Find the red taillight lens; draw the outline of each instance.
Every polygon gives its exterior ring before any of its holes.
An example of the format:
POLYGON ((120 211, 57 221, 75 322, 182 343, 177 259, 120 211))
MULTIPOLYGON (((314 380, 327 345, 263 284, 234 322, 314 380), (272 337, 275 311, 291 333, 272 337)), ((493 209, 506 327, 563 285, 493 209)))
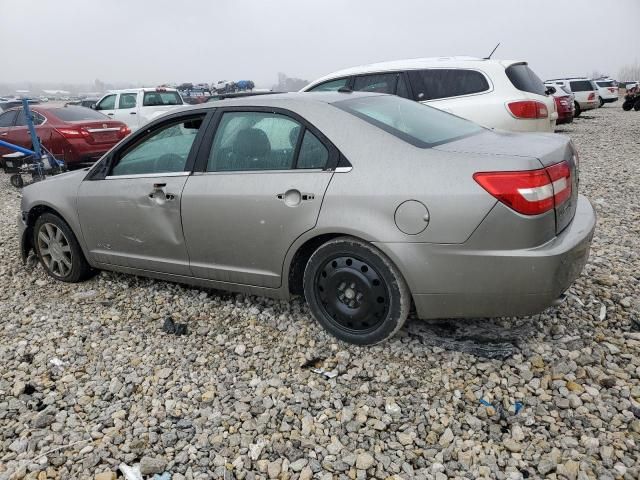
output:
POLYGON ((541 102, 527 100, 525 101, 519 101, 511 102, 507 104, 508 109, 514 117, 522 119, 533 119, 548 118, 548 110, 545 104, 541 102))
POLYGON ((613 87, 610 87, 609 90, 611 93, 616 93, 616 91, 617 89, 613 87))
POLYGON ((588 100, 590 101, 595 100, 595 93, 593 92, 589 94, 588 100))
POLYGON ((479 172, 474 174, 473 179, 490 194, 517 212, 526 215, 536 215, 544 213, 560 205, 571 196, 571 172, 568 164, 564 161, 539 170, 504 172, 479 172))
POLYGON ((57 130, 60 134, 66 138, 81 138, 83 137, 83 133, 80 129, 68 128, 58 128, 57 130))
POLYGON ((125 137, 129 134, 131 133, 131 131, 129 127, 125 125, 123 125, 122 127, 121 125, 119 132, 120 136, 124 138, 125 137))

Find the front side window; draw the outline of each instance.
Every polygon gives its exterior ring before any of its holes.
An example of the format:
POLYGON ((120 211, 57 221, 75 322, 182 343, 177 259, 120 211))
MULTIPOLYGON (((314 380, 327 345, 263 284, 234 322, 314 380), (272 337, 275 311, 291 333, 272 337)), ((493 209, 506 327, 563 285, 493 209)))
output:
POLYGON ((292 168, 294 164, 296 146, 301 130, 301 125, 289 117, 276 113, 254 112, 227 112, 223 114, 214 139, 207 166, 208 172, 221 171, 284 170, 292 168))
POLYGON ((368 122, 393 135, 417 147, 425 148, 444 143, 481 132, 483 128, 472 122, 431 107, 395 96, 373 96, 335 102, 333 105, 368 122))
POLYGON ((343 78, 334 80, 322 83, 316 86, 308 91, 315 92, 332 91, 336 91, 341 88, 346 86, 348 82, 348 78, 343 78))
POLYGON ((412 70, 408 72, 409 77, 414 91, 415 100, 419 101, 432 100, 480 93, 489 90, 490 86, 487 80, 483 74, 475 70, 457 69, 426 69, 424 70, 412 70))
POLYGON ((358 91, 381 93, 391 94, 395 94, 396 90, 396 85, 398 77, 398 73, 388 73, 386 74, 378 74, 359 76, 354 79, 353 90, 358 91))
POLYGON ((95 109, 98 110, 111 110, 115 109, 116 94, 112 94, 105 97, 96 105, 95 109))
POLYGON ((143 106, 156 106, 179 105, 183 104, 182 100, 178 92, 170 91, 154 91, 150 92, 145 92, 143 98, 143 106))
POLYGON ((120 109, 127 109, 136 108, 137 93, 122 93, 119 98, 118 107, 120 109))
POLYGON ((166 124, 153 131, 129 149, 122 155, 110 174, 112 176, 171 173, 184 171, 189 154, 197 133, 205 116, 201 115, 166 124))
POLYGON ((14 125, 14 121, 16 117, 17 113, 17 111, 13 110, 0 114, 0 128, 3 127, 10 127, 14 125))

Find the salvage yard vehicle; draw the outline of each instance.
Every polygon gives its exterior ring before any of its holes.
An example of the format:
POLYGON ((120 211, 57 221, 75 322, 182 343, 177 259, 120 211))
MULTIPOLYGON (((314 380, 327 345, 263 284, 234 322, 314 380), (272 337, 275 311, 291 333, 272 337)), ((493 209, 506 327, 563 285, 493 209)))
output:
POLYGON ((615 84, 614 80, 610 79, 599 79, 594 81, 598 90, 599 100, 599 104, 601 107, 606 103, 612 103, 618 101, 618 88, 615 84))
MULTIPOLYGON (((93 163, 117 143, 130 133, 130 129, 123 122, 115 121, 100 113, 84 107, 76 106, 65 106, 41 105, 37 104, 29 107, 33 116, 36 133, 44 146, 51 153, 59 160, 63 160, 67 167, 71 168, 93 163)), ((32 140, 27 125, 24 109, 20 107, 10 109, 0 115, 0 139, 10 143, 30 149, 32 148, 32 140)), ((12 153, 9 149, 0 146, 0 155, 12 153)))
POLYGON ((574 94, 569 91, 566 87, 559 85, 555 85, 551 86, 547 86, 547 92, 552 95, 556 104, 556 109, 558 113, 558 117, 556 125, 571 123, 573 122, 574 112, 574 94))
POLYGON ((133 132, 155 118, 175 108, 185 105, 184 101, 176 89, 163 87, 156 88, 140 88, 112 91, 105 95, 95 104, 94 109, 103 113, 116 120, 126 123, 133 132))
POLYGON ((200 286, 282 298, 303 293, 315 318, 327 331, 347 342, 372 345, 393 336, 402 326, 413 304, 419 318, 485 317, 534 314, 550 306, 573 282, 587 261, 596 218, 590 202, 578 193, 578 156, 570 140, 557 134, 521 134, 493 131, 437 109, 391 95, 329 92, 253 96, 204 104, 167 114, 122 141, 89 170, 63 174, 24 188, 18 229, 23 259, 33 249, 48 274, 61 281, 77 282, 89 277, 93 269, 111 270, 200 286))
POLYGON ((522 132, 554 132, 557 115, 553 98, 545 94, 545 85, 531 69, 526 62, 468 57, 442 57, 393 61, 355 67, 329 74, 311 83, 301 90, 306 92, 331 91, 342 89, 393 94, 423 103, 473 121, 486 127, 522 132))
POLYGON ((573 78, 548 80, 545 85, 549 86, 560 85, 565 87, 571 91, 574 95, 574 117, 579 117, 583 111, 594 109, 599 107, 599 103, 597 87, 593 81, 587 78, 581 77, 575 77, 573 78))

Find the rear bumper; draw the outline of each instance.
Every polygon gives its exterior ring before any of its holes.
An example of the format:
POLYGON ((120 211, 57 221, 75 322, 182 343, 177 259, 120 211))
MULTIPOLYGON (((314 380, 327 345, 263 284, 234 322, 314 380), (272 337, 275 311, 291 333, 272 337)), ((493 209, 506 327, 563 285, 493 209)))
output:
POLYGON ((618 101, 618 97, 616 96, 617 97, 609 98, 601 97, 604 103, 612 103, 618 101))
POLYGON ((587 261, 596 222, 595 211, 586 197, 580 195, 574 218, 567 228, 554 238, 541 246, 526 249, 504 250, 473 249, 464 244, 450 245, 415 243, 377 244, 400 268, 412 292, 419 318, 488 317, 526 315, 537 313, 549 307, 557 297, 563 293, 579 275, 587 261))
POLYGON ((598 108, 599 104, 599 100, 593 100, 595 101, 581 102, 579 101, 577 102, 582 110, 587 110, 594 109, 598 108))

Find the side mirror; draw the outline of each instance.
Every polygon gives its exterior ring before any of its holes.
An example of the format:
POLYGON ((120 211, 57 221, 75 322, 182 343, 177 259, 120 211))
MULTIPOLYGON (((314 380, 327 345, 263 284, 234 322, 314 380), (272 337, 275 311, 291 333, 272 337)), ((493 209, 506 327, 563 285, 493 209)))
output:
POLYGON ((90 107, 91 109, 96 110, 100 110, 97 108, 97 104, 93 103, 95 104, 91 104, 90 107))
POLYGON ((553 95, 551 94, 555 93, 555 89, 553 87, 547 86, 545 90, 545 94, 548 95, 553 95))

